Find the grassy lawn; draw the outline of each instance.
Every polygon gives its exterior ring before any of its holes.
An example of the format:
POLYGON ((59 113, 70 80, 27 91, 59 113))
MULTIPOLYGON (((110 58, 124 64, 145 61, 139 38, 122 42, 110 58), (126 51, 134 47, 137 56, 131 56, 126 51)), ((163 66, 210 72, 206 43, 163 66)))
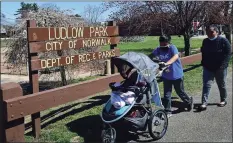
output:
MULTIPOLYGON (((158 39, 160 37, 156 36, 147 36, 143 42, 135 42, 121 43, 117 45, 118 49, 119 47, 122 55, 123 54, 130 51, 141 52, 145 53, 146 54, 150 54, 159 44, 158 39)), ((184 48, 184 41, 182 36, 180 37, 176 36, 172 36, 172 43, 177 47, 179 51, 182 51, 184 48)), ((194 38, 190 40, 191 48, 194 49, 200 48, 202 43, 202 39, 194 38)), ((102 50, 108 50, 109 48, 109 46, 105 46, 102 50)))
POLYGON ((1 39, 1 48, 2 48, 6 47, 7 41, 6 39, 1 39))

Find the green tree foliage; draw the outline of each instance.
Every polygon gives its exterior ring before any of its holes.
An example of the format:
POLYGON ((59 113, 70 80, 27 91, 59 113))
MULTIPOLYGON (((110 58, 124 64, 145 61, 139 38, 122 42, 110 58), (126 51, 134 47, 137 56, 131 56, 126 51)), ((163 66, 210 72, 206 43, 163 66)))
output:
POLYGON ((37 12, 39 8, 37 4, 35 3, 29 3, 21 2, 20 5, 21 7, 17 10, 15 15, 21 15, 16 19, 28 17, 26 15, 31 11, 37 12))

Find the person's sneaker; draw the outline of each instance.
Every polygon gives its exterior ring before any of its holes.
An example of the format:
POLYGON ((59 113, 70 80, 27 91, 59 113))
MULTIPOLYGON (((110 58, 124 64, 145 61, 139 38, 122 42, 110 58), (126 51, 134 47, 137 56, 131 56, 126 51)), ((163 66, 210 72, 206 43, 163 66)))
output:
POLYGON ((207 109, 207 105, 203 104, 201 105, 197 108, 201 111, 203 111, 207 109))
POLYGON ((227 101, 222 101, 224 102, 221 102, 217 105, 220 107, 224 107, 227 103, 227 101))
POLYGON ((172 115, 172 113, 167 113, 167 117, 170 118, 172 115))
POLYGON ((188 111, 191 111, 193 107, 193 98, 191 96, 190 99, 191 100, 189 104, 188 105, 188 109, 187 107, 188 111))

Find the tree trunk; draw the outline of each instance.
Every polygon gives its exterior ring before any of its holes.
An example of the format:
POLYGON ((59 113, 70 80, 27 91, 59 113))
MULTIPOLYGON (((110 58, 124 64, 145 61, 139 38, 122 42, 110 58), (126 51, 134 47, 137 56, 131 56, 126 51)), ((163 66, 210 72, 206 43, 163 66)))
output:
MULTIPOLYGON (((62 85, 64 86, 67 85, 66 74, 65 75, 65 70, 64 66, 63 66, 58 67, 60 68, 60 73, 62 81, 62 85)), ((62 51, 57 51, 58 56, 62 56, 62 51)))
POLYGON ((160 25, 161 33, 162 36, 164 34, 162 25, 162 21, 161 23, 161 27, 160 25))
MULTIPOLYGON (((231 42, 232 30, 232 24, 230 21, 230 23, 226 25, 227 29, 226 34, 225 33, 227 40, 228 38, 229 42, 231 42)), ((230 14, 229 11, 230 10, 232 10, 232 6, 231 8, 232 3, 229 1, 226 2, 227 5, 225 9, 225 16, 229 16, 229 18, 231 14, 232 16, 232 11, 230 11, 230 14)))
POLYGON ((227 25, 227 28, 226 37, 229 41, 231 44, 232 36, 232 24, 228 24, 230 25, 227 25))
POLYGON ((191 51, 190 42, 190 35, 188 34, 184 34, 183 37, 184 37, 185 49, 184 47, 185 52, 185 56, 187 56, 191 55, 191 51))
POLYGON ((233 29, 232 31, 233 25, 233 2, 231 2, 231 19, 230 32, 231 38, 230 36, 231 40, 230 38, 231 45, 233 42, 233 29))

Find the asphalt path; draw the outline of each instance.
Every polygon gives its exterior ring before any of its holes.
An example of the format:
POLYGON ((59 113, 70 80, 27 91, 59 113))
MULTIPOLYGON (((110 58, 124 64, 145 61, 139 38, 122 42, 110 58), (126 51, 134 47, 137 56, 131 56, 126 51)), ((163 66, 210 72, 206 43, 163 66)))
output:
MULTIPOLYGON (((232 73, 228 73, 227 82, 227 87, 228 95, 227 99, 228 103, 225 107, 218 107, 217 105, 220 101, 219 91, 215 81, 215 83, 212 86, 209 98, 209 104, 206 111, 199 112, 198 110, 194 109, 190 112, 184 111, 186 112, 179 112, 175 107, 173 108, 174 114, 173 116, 169 118, 169 124, 167 132, 165 136, 157 142, 232 142, 232 73)), ((201 104, 201 96, 194 96, 194 108, 201 104)), ((143 138, 139 140, 145 140, 143 138)))

